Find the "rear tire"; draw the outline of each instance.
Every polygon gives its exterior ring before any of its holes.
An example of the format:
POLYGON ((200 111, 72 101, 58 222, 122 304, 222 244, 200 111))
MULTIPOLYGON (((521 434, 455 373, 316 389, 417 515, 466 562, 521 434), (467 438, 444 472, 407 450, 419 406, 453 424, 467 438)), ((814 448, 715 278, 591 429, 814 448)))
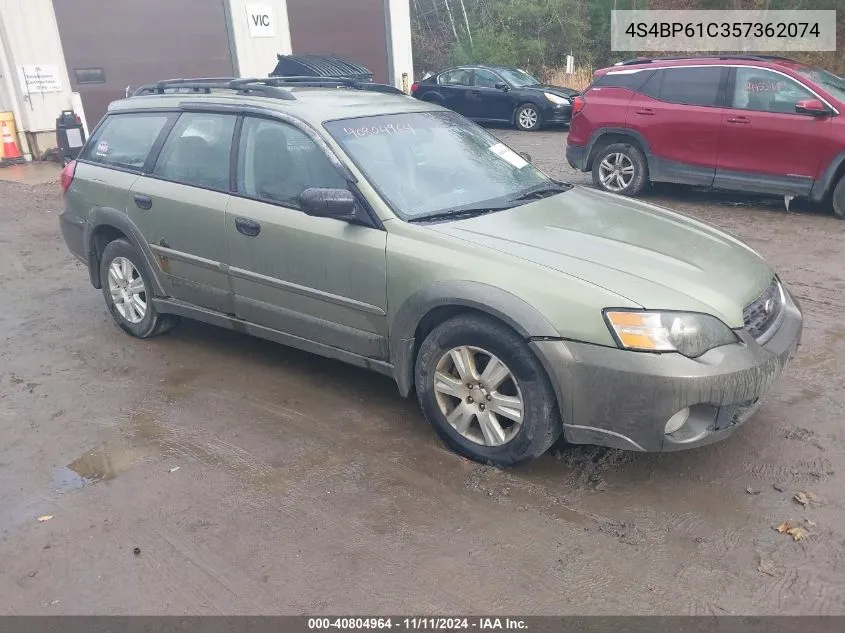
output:
POLYGON ((562 425, 554 391, 545 370, 522 337, 500 322, 486 316, 467 314, 457 316, 436 327, 423 341, 416 361, 415 374, 416 393, 425 417, 448 446, 456 452, 472 460, 498 466, 512 466, 534 459, 547 451, 562 433, 562 425))
POLYGON ((832 194, 832 205, 834 214, 838 219, 845 220, 845 175, 843 175, 838 182, 832 194))
POLYGON ((613 143, 599 150, 592 162, 592 177, 594 185, 601 190, 625 196, 634 196, 640 193, 648 182, 648 168, 645 156, 637 147, 626 143, 613 143))
POLYGON ((175 326, 178 322, 178 316, 159 313, 152 303, 151 278, 144 265, 142 256, 130 242, 122 238, 108 243, 104 250, 100 264, 100 279, 105 303, 116 324, 127 333, 138 338, 149 338, 163 333, 175 326))

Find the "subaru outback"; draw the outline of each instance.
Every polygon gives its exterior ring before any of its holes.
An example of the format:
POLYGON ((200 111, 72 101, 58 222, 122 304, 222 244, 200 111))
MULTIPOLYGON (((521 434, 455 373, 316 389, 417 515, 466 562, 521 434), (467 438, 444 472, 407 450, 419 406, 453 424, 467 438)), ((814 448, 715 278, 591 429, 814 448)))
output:
POLYGON ((640 193, 649 182, 668 182, 784 196, 788 209, 790 199, 798 197, 831 204, 837 217, 845 220, 845 119, 845 80, 827 71, 779 57, 763 56, 727 56, 680 58, 637 58, 596 72, 592 84, 574 102, 566 155, 570 166, 591 173, 596 187, 629 197, 640 193))
POLYGON ((558 439, 642 451, 668 451, 704 445, 728 436, 750 416, 796 350, 802 330, 802 310, 770 265, 743 243, 704 224, 652 205, 553 180, 477 125, 449 110, 370 84, 241 79, 160 82, 112 105, 81 153, 63 172, 64 207, 60 223, 67 246, 83 263, 118 327, 142 339, 166 332, 182 316, 236 330, 392 376, 402 397, 415 393, 426 419, 451 448, 471 459, 507 466, 540 456, 558 439))

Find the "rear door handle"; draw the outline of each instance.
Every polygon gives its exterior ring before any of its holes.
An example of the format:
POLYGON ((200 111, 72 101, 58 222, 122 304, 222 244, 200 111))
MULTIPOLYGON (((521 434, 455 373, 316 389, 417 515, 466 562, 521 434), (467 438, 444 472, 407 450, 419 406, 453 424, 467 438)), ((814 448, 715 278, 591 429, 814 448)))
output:
POLYGON ((151 209, 152 203, 152 199, 148 196, 141 194, 134 194, 134 200, 137 206, 142 209, 147 210, 151 209))
POLYGON ((261 225, 256 221, 240 217, 235 219, 235 225, 238 231, 244 235, 251 237, 257 236, 261 230, 261 225))
POLYGON ((649 108, 641 108, 636 111, 637 114, 644 115, 654 115, 654 113, 653 109, 649 108))
POLYGON ((730 123, 742 124, 746 124, 750 123, 750 120, 746 117, 741 116, 737 117, 731 117, 727 119, 727 122, 730 123))

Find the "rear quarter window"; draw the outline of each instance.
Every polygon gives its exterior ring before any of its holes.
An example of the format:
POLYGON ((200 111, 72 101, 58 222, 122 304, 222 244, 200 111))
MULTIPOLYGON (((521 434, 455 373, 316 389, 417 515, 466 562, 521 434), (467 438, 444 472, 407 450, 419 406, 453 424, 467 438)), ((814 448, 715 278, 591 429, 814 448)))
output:
POLYGON ((644 84, 654 75, 654 70, 639 70, 637 71, 625 71, 609 72, 597 78, 593 83, 591 88, 600 87, 598 88, 615 87, 626 88, 635 91, 639 91, 644 84))
POLYGON ((94 163, 131 169, 142 169, 153 145, 169 120, 169 115, 165 113, 129 113, 109 115, 92 138, 81 158, 94 163))

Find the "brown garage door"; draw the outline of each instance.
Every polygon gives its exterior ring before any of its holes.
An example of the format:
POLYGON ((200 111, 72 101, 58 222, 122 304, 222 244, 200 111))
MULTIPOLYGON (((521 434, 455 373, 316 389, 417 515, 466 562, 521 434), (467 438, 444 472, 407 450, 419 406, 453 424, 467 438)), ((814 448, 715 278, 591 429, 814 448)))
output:
POLYGON ((327 0, 286 0, 291 36, 291 46, 295 55, 309 53, 334 55, 348 59, 369 68, 374 74, 374 81, 388 82, 388 63, 385 0, 357 0, 353 1, 327 0))
POLYGON ((133 89, 143 84, 174 77, 233 76, 233 68, 223 0, 53 0, 59 30, 72 86, 80 93, 87 120, 92 127, 104 114, 109 103, 124 96, 128 85, 133 89))

